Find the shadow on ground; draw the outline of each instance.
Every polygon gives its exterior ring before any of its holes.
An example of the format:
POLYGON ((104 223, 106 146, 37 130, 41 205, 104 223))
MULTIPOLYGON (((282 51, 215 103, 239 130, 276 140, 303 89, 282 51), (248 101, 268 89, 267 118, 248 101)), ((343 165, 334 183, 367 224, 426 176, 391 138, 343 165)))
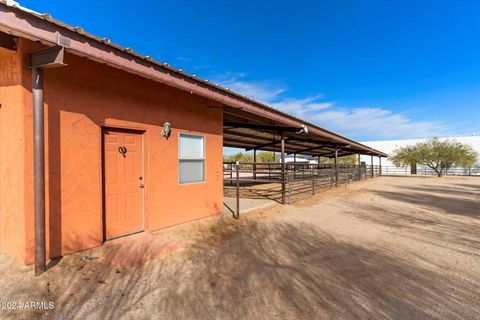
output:
POLYGON ((402 185, 394 187, 393 190, 370 190, 372 195, 388 200, 390 202, 362 201, 355 200, 347 202, 349 208, 341 212, 353 216, 364 221, 377 224, 391 229, 397 236, 421 242, 425 244, 448 249, 471 256, 475 256, 480 260, 480 208, 479 198, 480 194, 480 185, 473 184, 425 185, 402 185))
POLYGON ((475 199, 464 197, 469 192, 463 189, 448 187, 437 187, 432 190, 431 188, 419 186, 400 187, 398 191, 376 191, 377 195, 397 201, 416 205, 420 208, 426 208, 433 209, 445 214, 463 215, 475 218, 480 218, 480 204, 477 199, 475 199))
MULTIPOLYGON (((304 212, 293 219, 256 219, 244 215, 240 220, 226 219, 203 225, 189 235, 192 244, 185 249, 139 266, 124 269, 99 259, 83 260, 84 253, 66 256, 45 274, 35 279, 30 269, 17 267, 12 263, 0 264, 2 298, 15 301, 38 300, 55 301, 55 309, 47 311, 0 310, 0 318, 37 319, 275 319, 480 319, 480 309, 478 265, 480 261, 480 226, 478 198, 479 185, 468 183, 395 185, 397 180, 391 180, 390 186, 368 184, 368 193, 361 190, 353 195, 338 195, 330 205, 310 205, 309 215, 295 206, 293 212, 304 212), (343 226, 330 223, 330 233, 325 232, 327 221, 321 217, 330 208, 349 229, 339 231, 343 226), (21 274, 23 282, 13 281, 12 270, 21 274), (433 260, 434 254, 447 255, 433 260)), ((145 248, 146 259, 150 248, 145 248)))
POLYGON ((454 277, 442 268, 429 268, 408 262, 396 253, 365 245, 338 240, 306 224, 291 224, 280 222, 269 225, 244 218, 241 222, 224 221, 197 232, 195 245, 184 251, 136 268, 122 270, 108 263, 99 261, 86 261, 79 265, 71 256, 64 259, 42 279, 36 279, 14 294, 19 297, 41 291, 44 299, 56 301, 56 310, 40 313, 12 311, 9 315, 24 318, 90 319, 149 318, 176 319, 296 319, 460 319, 479 311, 474 309, 478 300, 479 279, 454 277), (438 306, 449 306, 440 312, 438 306))

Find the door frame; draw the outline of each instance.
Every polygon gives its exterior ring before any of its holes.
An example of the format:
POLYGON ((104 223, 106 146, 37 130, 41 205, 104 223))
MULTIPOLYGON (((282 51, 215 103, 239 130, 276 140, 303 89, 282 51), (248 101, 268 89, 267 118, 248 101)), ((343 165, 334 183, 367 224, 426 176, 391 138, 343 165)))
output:
POLYGON ((101 173, 102 195, 102 238, 103 242, 109 241, 133 235, 140 233, 145 232, 146 226, 145 222, 146 208, 145 204, 146 202, 146 194, 145 190, 147 186, 146 169, 146 153, 145 136, 146 130, 140 129, 135 129, 122 127, 112 126, 101 126, 101 173), (130 233, 113 238, 107 239, 106 234, 106 196, 105 173, 105 135, 107 131, 112 131, 137 134, 141 136, 142 146, 142 168, 141 168, 143 180, 144 187, 142 193, 142 210, 141 214, 142 218, 142 225, 141 230, 130 233))

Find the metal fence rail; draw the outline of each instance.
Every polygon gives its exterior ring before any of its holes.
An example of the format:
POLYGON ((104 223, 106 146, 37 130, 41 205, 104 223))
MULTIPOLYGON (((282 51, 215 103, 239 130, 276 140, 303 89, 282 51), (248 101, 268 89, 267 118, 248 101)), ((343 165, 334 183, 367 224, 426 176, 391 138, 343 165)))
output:
MULTIPOLYGON (((411 167, 382 166, 382 175, 417 175, 436 176, 437 174, 433 169, 426 167, 416 167, 416 174, 412 173, 411 167)), ((443 171, 443 175, 450 176, 480 176, 480 168, 477 167, 473 168, 469 168, 454 167, 443 171)))
POLYGON ((224 191, 226 196, 236 197, 236 210, 231 212, 238 219, 240 210, 240 198, 267 198, 282 203, 290 203, 295 196, 308 193, 313 194, 320 189, 324 189, 347 184, 353 182, 380 175, 382 171, 380 166, 362 165, 344 165, 322 164, 290 163, 270 163, 246 162, 244 163, 224 162, 224 191))

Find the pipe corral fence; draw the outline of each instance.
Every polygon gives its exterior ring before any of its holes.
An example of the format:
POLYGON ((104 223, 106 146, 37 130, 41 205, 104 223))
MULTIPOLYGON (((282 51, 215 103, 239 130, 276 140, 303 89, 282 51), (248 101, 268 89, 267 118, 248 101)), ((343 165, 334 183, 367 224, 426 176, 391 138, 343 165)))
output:
POLYGON ((294 197, 304 194, 313 194, 322 189, 326 189, 348 184, 354 181, 358 181, 380 175, 382 172, 382 167, 363 164, 357 165, 316 164, 302 163, 285 163, 233 162, 224 162, 223 174, 224 176, 224 194, 228 197, 236 198, 236 209, 228 208, 237 219, 240 213, 240 198, 269 199, 284 204, 289 204, 294 197))
MULTIPOLYGON (((433 169, 426 167, 404 167, 386 166, 382 166, 382 175, 413 175, 436 176, 437 174, 433 169)), ((452 167, 444 170, 443 175, 446 176, 480 176, 480 167, 467 168, 459 167, 452 167)))

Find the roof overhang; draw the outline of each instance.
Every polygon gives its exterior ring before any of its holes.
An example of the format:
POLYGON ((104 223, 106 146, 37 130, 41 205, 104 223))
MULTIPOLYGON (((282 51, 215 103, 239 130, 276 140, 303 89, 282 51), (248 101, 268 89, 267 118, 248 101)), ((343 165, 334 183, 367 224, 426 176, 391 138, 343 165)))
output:
MULTIPOLYGON (((17 37, 21 37, 36 41, 48 46, 63 46, 66 52, 73 54, 129 72, 158 82, 217 102, 223 105, 225 121, 241 121, 252 124, 271 125, 273 130, 253 130, 256 137, 250 140, 245 139, 245 130, 249 128, 235 128, 227 129, 233 132, 237 132, 236 138, 224 138, 226 146, 249 148, 255 148, 257 142, 264 141, 265 132, 288 132, 285 136, 289 137, 286 150, 293 152, 315 147, 315 143, 335 144, 346 154, 359 153, 385 157, 386 154, 300 119, 269 106, 187 73, 160 62, 154 60, 149 56, 144 56, 133 51, 113 43, 108 38, 101 38, 85 32, 81 28, 71 26, 54 19, 49 14, 39 14, 22 7, 13 1, 0 0, 0 31, 17 37), (306 126, 309 132, 302 137, 310 142, 294 141, 293 136, 306 126), (275 126, 292 128, 291 132, 287 130, 277 130, 275 126)), ((328 151, 320 148, 310 150, 306 154, 317 155, 328 151)), ((263 150, 276 149, 276 144, 262 148, 263 150)))

